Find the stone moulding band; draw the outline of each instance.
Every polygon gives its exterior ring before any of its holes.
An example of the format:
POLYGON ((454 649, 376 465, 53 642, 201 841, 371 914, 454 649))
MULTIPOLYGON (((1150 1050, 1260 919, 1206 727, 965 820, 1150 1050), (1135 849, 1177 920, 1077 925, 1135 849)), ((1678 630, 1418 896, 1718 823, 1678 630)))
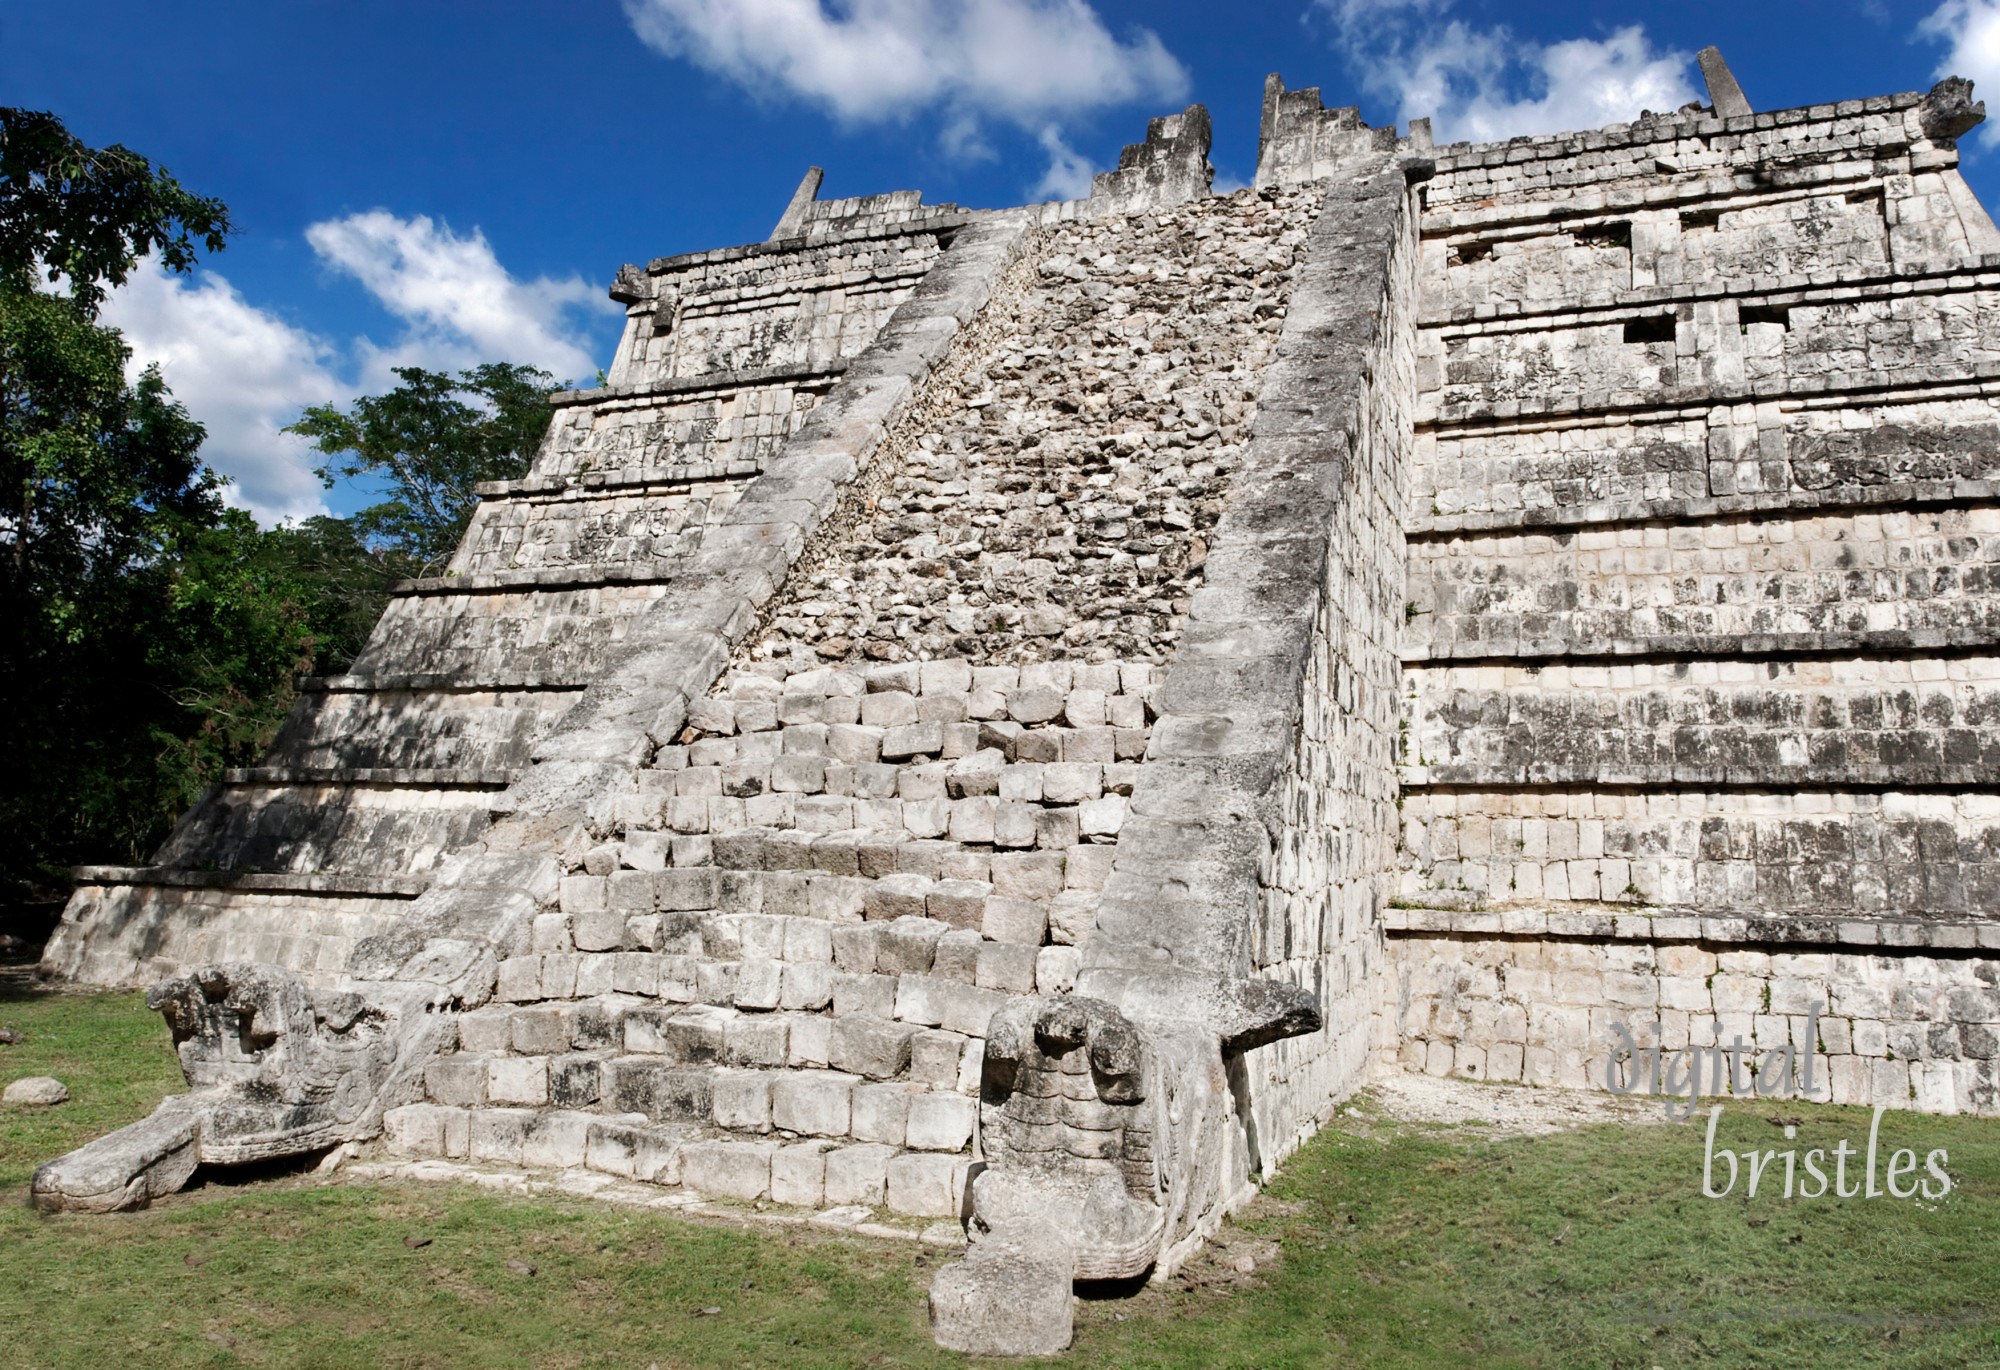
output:
POLYGON ((654 562, 638 562, 591 566, 565 566, 435 577, 398 582, 391 592, 397 597, 414 598, 558 589, 580 589, 611 585, 662 585, 671 582, 684 566, 684 559, 654 562))
POLYGON ((1707 944, 1721 947, 1754 944, 1764 949, 1807 948, 1817 951, 1846 949, 1883 955, 1897 952, 1987 954, 2000 948, 2000 924, 1960 917, 1935 919, 1845 915, 1752 917, 1674 908, 1590 911, 1525 907, 1493 910, 1469 910, 1401 904, 1383 910, 1383 927, 1390 936, 1520 937, 1538 940, 1707 944))
POLYGON ((510 771, 382 768, 311 768, 262 766, 225 770, 222 783, 229 785, 318 785, 473 790, 500 790, 515 779, 510 771))
POLYGON ((131 885, 205 889, 303 893, 411 900, 425 892, 432 882, 429 876, 387 875, 346 872, 299 872, 232 870, 206 871, 175 867, 135 867, 93 865, 72 868, 71 875, 81 885, 131 885))
POLYGON ((753 368, 645 383, 553 392, 549 402, 556 407, 592 406, 618 400, 726 394, 750 388, 808 385, 829 385, 848 370, 849 360, 842 358, 807 367, 753 368))

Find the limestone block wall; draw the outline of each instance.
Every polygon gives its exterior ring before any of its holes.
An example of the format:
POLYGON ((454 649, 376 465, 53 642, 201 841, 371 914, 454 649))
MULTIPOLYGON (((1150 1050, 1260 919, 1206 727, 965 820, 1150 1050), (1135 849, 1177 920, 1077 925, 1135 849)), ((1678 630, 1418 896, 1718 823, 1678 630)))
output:
MULTIPOLYGON (((1725 120, 1680 115, 1573 139, 1442 151, 1424 222, 1424 289, 1402 712, 1402 879, 1388 923, 1392 975, 1375 1043, 1384 1057, 1442 1072, 1586 1084, 1613 1015, 1734 1014, 1762 990, 1690 988, 1688 974, 1757 976, 1783 1002, 1801 974, 1825 997, 1897 985, 1869 1033, 1902 1033, 1896 1067, 1882 1072, 1842 1045, 1835 1098, 1993 1110, 1992 1069, 1973 1056, 2000 937, 2000 770, 1994 766, 1993 462, 1992 224, 1956 176, 1949 88, 1939 92, 1725 120)), ((1781 1013, 1745 1018, 1746 1038, 1768 1048, 1798 1027, 1781 1013)))
POLYGON ((589 681, 595 664, 623 636, 631 621, 663 594, 661 584, 604 579, 595 584, 536 589, 531 575, 524 585, 494 576, 485 584, 439 586, 430 594, 407 594, 392 601, 350 674, 365 677, 388 671, 425 676, 464 687, 532 680, 574 685, 589 681))
POLYGON ((2000 1044, 2000 963, 1991 958, 1904 952, 1890 954, 1668 939, 1510 938, 1426 932, 1395 939, 1397 971, 1382 1027, 1399 1039, 1394 1055, 1402 1066, 1432 1074, 1600 1090, 1617 1085, 1639 1094, 1651 1092, 1650 1076, 1628 1074, 1619 1025, 1638 1046, 1677 1052, 1741 1039, 1762 1054, 1787 1043, 1803 1054, 1810 1040, 1817 1058, 1814 1097, 1819 1101, 1944 1113, 1996 1111, 2000 1044))
POLYGON ((1736 651, 1810 651, 1836 644, 1884 649, 1975 646, 1993 641, 2000 624, 2000 511, 1984 504, 1845 513, 1720 517, 1685 525, 1648 524, 1473 536, 1453 535, 1413 543, 1409 570, 1412 605, 1404 640, 1413 658, 1428 661, 1516 656, 1566 657, 1590 648, 1609 657, 1631 657, 1653 652, 1721 655, 1736 651))
MULTIPOLYGON (((969 1125, 987 1019, 1009 996, 1070 991, 1152 738, 1152 700, 1203 578, 1206 540, 1230 499, 1297 260, 1323 192, 1289 190, 1194 202, 1136 217, 1105 207, 1047 218, 849 487, 812 498, 826 513, 708 691, 687 701, 676 732, 652 723, 643 764, 601 813, 610 839, 592 849, 566 848, 559 906, 535 918, 532 945, 499 962, 495 1005, 463 1018, 458 1052, 435 1063, 426 1102, 393 1114, 392 1145, 411 1152, 596 1167, 721 1193, 815 1206, 867 1201, 912 1214, 956 1213, 975 1142, 969 1125)), ((1382 689, 1371 716, 1379 739, 1393 731, 1393 688, 1382 689)), ((1390 623, 1400 591, 1371 584, 1370 612, 1390 623)), ((1368 517, 1394 533, 1388 496, 1374 495, 1368 517)), ((1390 812, 1386 750, 1374 800, 1390 812)))
POLYGON ((1863 913, 1898 919, 1936 920, 1990 915, 1999 887, 1995 861, 2000 805, 1984 792, 1932 793, 1825 788, 1727 790, 1594 786, 1511 791, 1413 786, 1403 805, 1406 872, 1399 898, 1414 905, 1547 900, 1695 908, 1745 915, 1803 913, 1836 925, 1843 915, 1863 913))
POLYGON ((146 988, 193 965, 221 961, 288 966, 328 983, 344 969, 354 947, 365 939, 389 932, 408 913, 415 885, 314 876, 305 881, 270 875, 237 878, 226 885, 205 871, 152 870, 149 883, 135 883, 129 868, 78 871, 79 883, 64 916, 66 923, 88 935, 63 937, 53 943, 43 968, 76 983, 146 988))
POLYGON ((686 740, 661 749, 641 776, 620 842, 591 851, 562 883, 559 907, 537 919, 529 953, 500 962, 496 1005, 460 1019, 460 1052, 432 1064, 425 1107, 398 1115, 397 1145, 424 1155, 581 1166, 804 1206, 868 1203, 915 1215, 955 1215, 974 1144, 973 1118, 987 1019, 1009 995, 1068 992, 1077 971, 1076 937, 1090 926, 1137 766, 1144 749, 1152 668, 1142 663, 984 667, 952 659, 848 670, 784 661, 745 664, 689 710, 686 740))
POLYGON ((883 234, 964 218, 966 213, 950 202, 925 206, 920 192, 913 190, 827 200, 816 199, 821 180, 820 169, 813 167, 772 236, 773 242, 795 237, 813 243, 883 234))
MULTIPOLYGON (((814 245, 793 239, 653 260, 621 293, 627 295, 628 326, 607 376, 612 392, 760 370, 798 374, 823 371, 864 348, 899 301, 907 296, 948 244, 948 231, 965 220, 945 206, 901 223, 854 224, 835 241, 814 245)), ((825 212, 841 202, 815 204, 814 223, 832 223, 846 217, 825 212)))
POLYGON ((353 682, 324 678, 307 681, 259 771, 430 770, 491 775, 506 775, 549 722, 577 698, 575 689, 478 689, 458 690, 398 688, 385 676, 374 688, 352 689, 353 682))
POLYGON ((545 443, 545 457, 530 478, 560 490, 594 476, 619 484, 687 482, 754 475, 763 462, 798 426, 804 415, 826 393, 840 372, 837 365, 811 371, 760 370, 615 391, 609 396, 595 390, 558 396, 558 410, 545 443))
POLYGON ((612 486, 587 498, 531 497, 493 506, 505 512, 478 521, 462 543, 451 570, 461 575, 616 564, 662 569, 682 563, 735 498, 741 484, 725 480, 666 485, 661 489, 612 486))
MULTIPOLYGON (((683 729, 657 746, 613 807, 617 841, 573 857, 558 909, 537 919, 532 952, 500 962, 497 995, 506 1004, 472 1016, 419 1111, 398 1115, 397 1146, 455 1156, 513 1155, 554 1123, 510 1110, 619 1116, 611 1166, 630 1174, 631 1127, 645 1127, 653 1178, 714 1152, 733 1179, 703 1172, 698 1183, 815 1206, 864 1200, 911 1212, 955 1212, 974 1145, 969 1123, 987 1018, 1009 996, 1070 991, 1151 733, 1150 704, 1240 455, 1315 196, 1288 192, 1203 200, 1144 217, 1095 213, 1057 222, 1032 239, 814 539, 709 693, 687 704, 683 729), (895 1177, 920 1161, 931 1166, 923 1209, 895 1177), (698 1020, 718 1046, 686 1047, 698 1020)), ((610 1122, 596 1116, 571 1126, 582 1165, 610 1122)))
POLYGON ((505 781, 463 785, 399 784, 393 773, 363 781, 332 783, 311 774, 259 780, 254 772, 220 786, 217 801, 200 803, 185 816, 155 855, 157 865, 247 870, 273 872, 343 871, 413 873, 431 870, 448 851, 472 841, 487 826, 487 800, 505 781))
POLYGON ((1574 783, 1580 779, 1629 786, 1977 785, 2000 773, 2000 662, 1989 656, 1939 659, 1845 657, 1752 661, 1721 659, 1529 665, 1435 665, 1412 670, 1408 680, 1408 780, 1426 786, 1502 781, 1515 785, 1574 783))

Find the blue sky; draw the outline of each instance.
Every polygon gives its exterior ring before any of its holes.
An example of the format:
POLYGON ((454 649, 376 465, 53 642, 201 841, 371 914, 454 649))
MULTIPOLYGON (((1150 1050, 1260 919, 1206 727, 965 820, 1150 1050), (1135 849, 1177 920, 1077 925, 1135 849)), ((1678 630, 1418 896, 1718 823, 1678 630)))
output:
MULTIPOLYGON (((123 142, 163 163, 192 188, 228 201, 242 233, 190 281, 143 275, 111 305, 111 316, 210 430, 209 461, 235 480, 234 497, 266 519, 355 508, 364 491, 321 491, 303 445, 276 432, 305 405, 387 388, 393 364, 457 367, 495 358, 529 362, 586 382, 609 358, 622 318, 603 293, 620 262, 764 238, 807 164, 826 166, 825 196, 919 187, 928 199, 988 207, 1079 193, 1155 115, 1200 99, 1213 113, 1220 184, 1238 184, 1252 174, 1262 78, 1273 69, 1380 124, 1430 113, 1443 137, 1488 137, 1594 126, 1702 97, 1691 54, 1716 42, 1760 110, 1927 87, 1947 69, 2000 96, 2000 0, 1762 0, 1528 4, 1486 0, 1260 0, 1239 4, 1109 0, 409 0, 188 0, 15 0, 0 12, 0 103, 51 109, 90 143, 123 142)), ((1966 174, 1990 205, 2000 201, 2000 135, 1968 139, 1966 174)))

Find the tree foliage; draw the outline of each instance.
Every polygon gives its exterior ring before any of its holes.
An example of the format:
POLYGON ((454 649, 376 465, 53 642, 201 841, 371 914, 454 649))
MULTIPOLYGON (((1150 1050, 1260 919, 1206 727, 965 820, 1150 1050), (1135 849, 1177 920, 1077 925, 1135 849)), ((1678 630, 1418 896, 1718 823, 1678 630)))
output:
POLYGON ((475 507, 477 483, 518 478, 527 468, 553 414, 547 399, 557 386, 550 374, 527 366, 491 362, 462 372, 456 377, 411 366, 395 369, 403 384, 384 395, 359 398, 349 412, 330 406, 312 406, 287 431, 311 438, 320 452, 334 459, 317 471, 330 488, 337 478, 386 481, 390 497, 356 514, 352 520, 365 536, 411 561, 424 574, 436 574, 455 549, 475 507))
POLYGON ((201 249, 220 251, 233 227, 222 201, 191 194, 164 169, 119 144, 96 150, 83 145, 52 113, 0 107, 0 275, 23 284, 39 275, 67 283, 68 294, 87 312, 94 313, 107 286, 121 285, 141 257, 154 252, 167 270, 184 273, 192 267, 201 249))
POLYGON ((118 332, 96 322, 96 305, 150 251, 172 270, 186 270, 199 246, 220 247, 230 224, 221 203, 193 196, 135 152, 87 149, 48 114, 0 109, 0 895, 60 889, 65 866, 81 861, 142 861, 176 814, 223 767, 253 757, 289 701, 291 673, 311 663, 322 641, 354 635, 337 601, 311 578, 316 545, 310 532, 267 533, 222 503, 223 481, 199 459, 204 430, 172 397, 156 368, 130 377, 131 352, 118 332))
POLYGON ((526 367, 492 364, 453 376, 406 368, 396 391, 356 401, 352 412, 314 408, 295 426, 332 459, 320 475, 385 481, 389 497, 350 521, 323 517, 269 530, 223 502, 225 483, 199 457, 205 430, 170 394, 156 368, 134 375, 123 336, 97 322, 97 307, 148 253, 177 273, 223 245, 231 225, 223 204, 193 194, 142 156, 121 147, 88 149, 49 114, 0 108, 0 903, 61 893, 71 864, 142 862, 207 783, 258 758, 291 704, 295 674, 343 671, 362 648, 395 581, 442 564, 470 516, 475 482, 520 475, 549 421, 550 376, 526 367))

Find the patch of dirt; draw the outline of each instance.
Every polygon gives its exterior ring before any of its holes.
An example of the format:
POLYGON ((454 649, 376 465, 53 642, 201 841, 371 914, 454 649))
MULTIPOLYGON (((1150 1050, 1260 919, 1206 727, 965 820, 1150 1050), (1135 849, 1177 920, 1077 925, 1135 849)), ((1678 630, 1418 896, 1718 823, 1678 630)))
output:
POLYGON ((1475 1127, 1480 1138, 1545 1135, 1605 1123, 1663 1123, 1671 1121, 1658 1099, 1618 1096, 1601 1092, 1488 1083, 1405 1072, 1378 1078, 1350 1108, 1376 1112, 1393 1122, 1441 1127, 1475 1127))

